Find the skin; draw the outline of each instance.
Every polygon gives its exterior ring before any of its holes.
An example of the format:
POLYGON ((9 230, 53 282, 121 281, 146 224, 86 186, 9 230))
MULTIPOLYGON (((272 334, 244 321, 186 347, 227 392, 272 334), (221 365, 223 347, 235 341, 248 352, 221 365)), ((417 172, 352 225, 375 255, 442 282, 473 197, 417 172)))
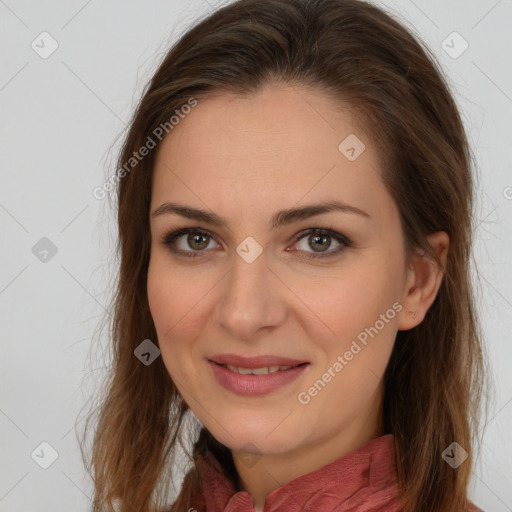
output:
MULTIPOLYGON (((407 266, 399 213, 380 177, 376 150, 370 138, 358 127, 349 109, 335 109, 331 100, 320 91, 272 83, 254 95, 241 97, 225 93, 201 98, 197 106, 164 139, 158 151, 153 178, 151 212, 167 201, 209 210, 226 219, 228 226, 214 226, 169 213, 150 218, 152 242, 147 285, 148 297, 163 361, 185 402, 216 439, 232 450, 241 488, 251 493, 257 510, 263 507, 266 494, 294 479, 324 466, 384 434, 382 423, 383 376, 398 330, 412 329, 422 321, 441 285, 442 273, 428 257, 419 255, 407 266), (214 377, 206 358, 219 353, 234 353, 246 356, 269 354, 309 361, 309 367, 298 379, 264 396, 240 397, 223 388, 214 377), (308 404, 299 403, 298 394, 308 390, 349 347, 364 329, 371 326, 397 302, 403 307, 308 404), (365 211, 370 217, 340 211, 325 213, 271 230, 268 221, 278 210, 335 199, 365 211), (182 235, 174 249, 199 253, 195 259, 176 255, 161 240, 168 232, 185 227, 205 229, 213 236, 192 246, 187 243, 187 235, 182 235), (308 235, 298 240, 297 234, 308 228, 331 229, 352 241, 351 246, 334 255, 340 243, 330 236, 323 244, 308 235), (367 146, 355 161, 349 161, 337 147, 350 134, 355 134, 367 146), (255 238, 264 252, 250 264, 237 254, 236 247, 248 236, 255 238), (331 251, 332 257, 308 259, 307 255, 331 251)), ((447 234, 439 231, 428 238, 444 265, 449 243, 447 234)))

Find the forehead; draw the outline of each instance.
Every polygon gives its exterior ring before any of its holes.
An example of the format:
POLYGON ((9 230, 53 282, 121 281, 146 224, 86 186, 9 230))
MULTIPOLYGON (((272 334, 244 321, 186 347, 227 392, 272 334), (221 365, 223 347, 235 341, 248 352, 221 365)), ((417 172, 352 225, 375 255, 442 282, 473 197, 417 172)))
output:
POLYGON ((344 108, 323 93, 300 87, 271 85, 252 95, 217 94, 198 99, 198 103, 163 140, 159 148, 153 173, 152 208, 166 201, 176 200, 222 212, 228 216, 233 212, 249 215, 263 215, 268 205, 269 214, 282 207, 322 200, 341 200, 372 213, 378 208, 392 209, 391 201, 380 178, 376 150, 371 140, 359 127, 348 107, 344 108))

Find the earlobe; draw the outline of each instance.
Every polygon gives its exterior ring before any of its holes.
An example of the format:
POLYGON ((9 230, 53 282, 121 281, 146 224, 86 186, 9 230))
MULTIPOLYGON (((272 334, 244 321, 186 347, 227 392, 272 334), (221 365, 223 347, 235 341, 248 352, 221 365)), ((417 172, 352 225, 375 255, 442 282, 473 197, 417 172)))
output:
POLYGON ((442 231, 431 234, 426 238, 440 262, 440 266, 435 262, 429 254, 423 252, 414 256, 410 267, 407 271, 407 276, 403 290, 402 301, 403 309, 400 314, 398 320, 398 330, 408 330, 414 328, 422 322, 428 310, 434 301, 440 288, 446 267, 449 244, 449 237, 446 232, 442 231))

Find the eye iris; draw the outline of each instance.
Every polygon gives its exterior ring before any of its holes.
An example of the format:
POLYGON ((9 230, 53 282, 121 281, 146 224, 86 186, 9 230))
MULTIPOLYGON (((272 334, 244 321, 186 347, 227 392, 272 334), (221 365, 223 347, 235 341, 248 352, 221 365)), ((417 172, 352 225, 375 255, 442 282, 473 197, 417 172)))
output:
POLYGON ((207 237, 201 234, 198 234, 190 233, 187 241, 189 244, 189 246, 195 249, 201 249, 206 248, 208 244, 207 237), (199 240, 203 239, 203 243, 197 241, 199 240), (199 247, 196 246, 196 244, 199 244, 199 247))
POLYGON ((309 238, 313 240, 316 246, 316 247, 321 249, 323 250, 319 252, 322 252, 328 249, 330 245, 329 241, 328 243, 329 236, 323 235, 313 235, 309 238), (323 248, 318 245, 316 245, 316 243, 319 239, 324 241, 323 248), (328 241, 327 242, 327 243, 324 242, 328 241))

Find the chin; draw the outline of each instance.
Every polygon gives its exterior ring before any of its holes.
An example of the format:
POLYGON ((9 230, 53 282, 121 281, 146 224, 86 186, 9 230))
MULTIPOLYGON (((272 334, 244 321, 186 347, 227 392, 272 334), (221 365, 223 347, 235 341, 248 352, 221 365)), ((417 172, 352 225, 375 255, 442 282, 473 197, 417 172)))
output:
POLYGON ((269 426, 264 429, 258 426, 254 426, 232 430, 228 433, 224 432, 211 431, 214 437, 220 442, 231 450, 252 454, 256 456, 280 454, 293 450, 297 440, 293 437, 293 443, 291 442, 292 436, 284 430, 279 434, 268 436, 269 431, 271 433, 274 427, 269 426))

